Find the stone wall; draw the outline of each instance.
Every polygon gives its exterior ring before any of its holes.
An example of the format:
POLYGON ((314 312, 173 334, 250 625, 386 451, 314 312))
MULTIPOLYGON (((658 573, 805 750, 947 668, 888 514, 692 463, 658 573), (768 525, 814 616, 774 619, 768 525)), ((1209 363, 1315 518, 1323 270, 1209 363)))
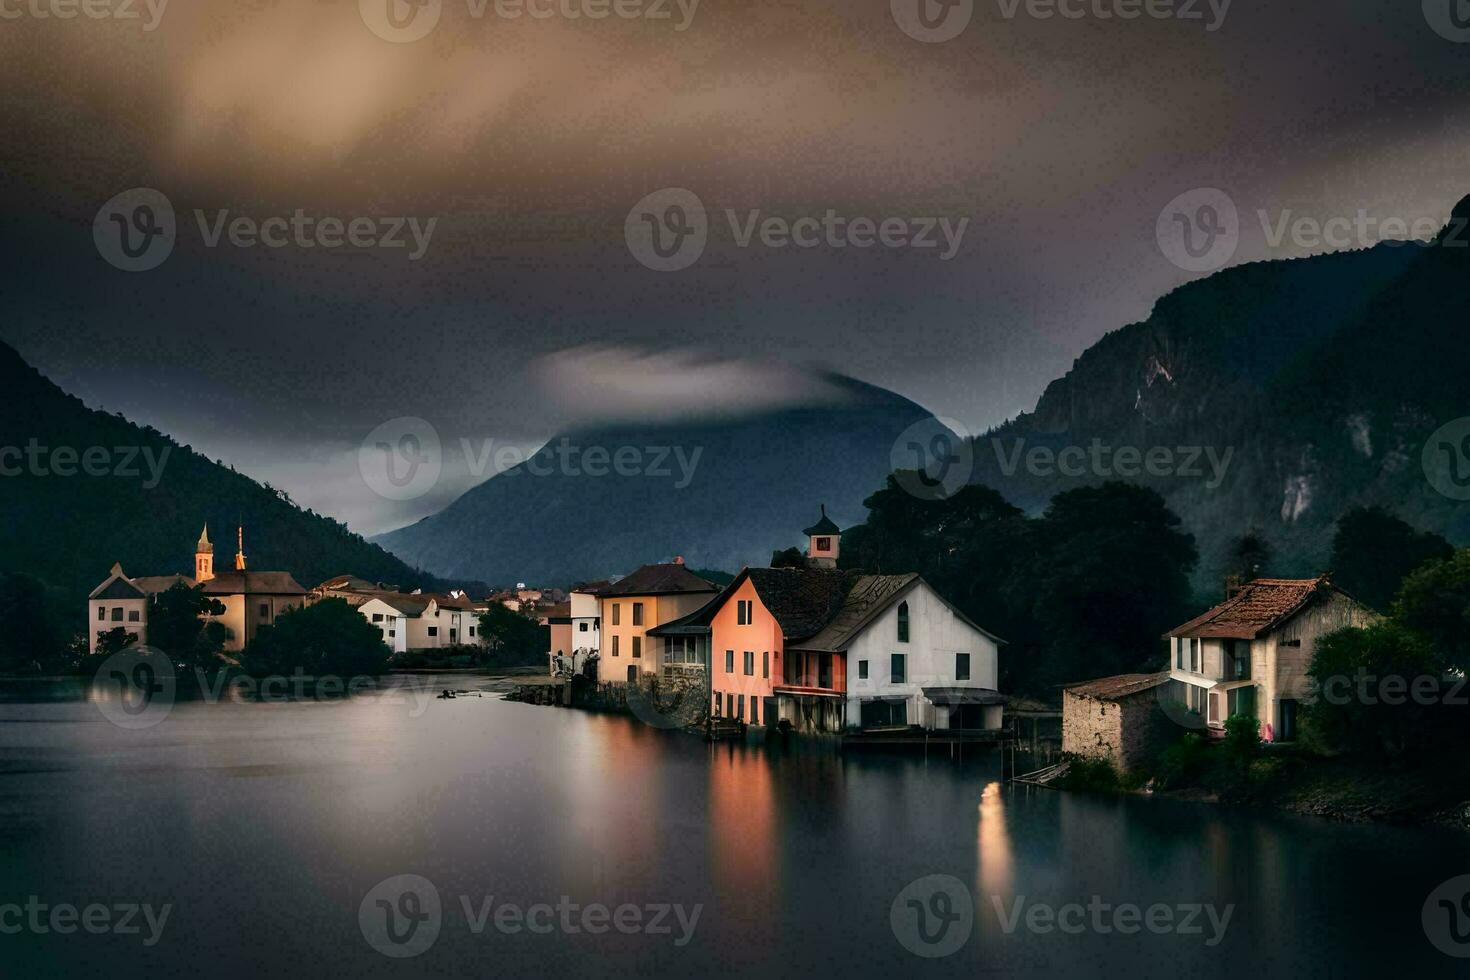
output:
POLYGON ((1122 773, 1151 759, 1167 736, 1168 722, 1158 706, 1155 689, 1149 689, 1115 700, 1095 698, 1063 691, 1062 752, 1093 758, 1108 758, 1122 773))

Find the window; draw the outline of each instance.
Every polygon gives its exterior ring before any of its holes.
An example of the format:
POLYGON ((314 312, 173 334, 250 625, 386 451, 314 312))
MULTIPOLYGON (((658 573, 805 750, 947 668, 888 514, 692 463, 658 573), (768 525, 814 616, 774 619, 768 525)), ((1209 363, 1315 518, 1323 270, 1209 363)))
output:
POLYGON ((611 624, 615 626, 620 625, 620 603, 612 603, 612 615, 611 624))
POLYGON ((868 660, 858 660, 858 675, 859 679, 867 679, 869 675, 868 672, 868 660))
POLYGON ((909 607, 907 602, 904 602, 899 605, 897 615, 897 640, 901 643, 905 643, 909 642, 910 634, 910 624, 909 607))
POLYGON ((476 626, 468 626, 468 635, 472 638, 476 637, 476 626))
POLYGON ((818 687, 829 689, 833 687, 833 659, 831 654, 820 654, 818 660, 818 687))
POLYGON ((769 679, 770 675, 770 653, 767 651, 762 654, 762 679, 769 679))
POLYGON ((634 636, 632 639, 632 657, 636 659, 641 657, 641 642, 642 638, 638 636, 634 636))
POLYGON ((752 695, 750 703, 750 718, 751 724, 760 724, 759 713, 759 701, 757 697, 752 695))
POLYGON ((734 650, 727 650, 725 660, 725 673, 734 673, 734 650))
POLYGON ((427 628, 427 635, 430 637, 437 637, 438 633, 438 626, 431 626, 427 628))
POLYGON ((589 624, 585 621, 578 624, 579 626, 579 632, 587 632, 589 629, 589 624))
POLYGON ((722 715, 723 711, 723 693, 718 691, 714 692, 714 712, 717 717, 722 715))
POLYGON ((612 638, 612 656, 616 657, 619 656, 619 643, 620 637, 615 634, 612 638))
POLYGON ((752 651, 743 651, 743 671, 746 676, 754 676, 754 655, 752 651))
POLYGON ((1245 640, 1231 641, 1231 679, 1240 680, 1250 678, 1250 642, 1245 640))
POLYGON ((831 537, 820 537, 816 539, 816 550, 824 552, 831 550, 831 537))
POLYGON ((458 632, 456 628, 451 628, 449 632, 449 639, 451 643, 457 642, 457 636, 458 632))
POLYGON ((906 683, 906 655, 900 654, 893 654, 891 657, 891 682, 897 684, 906 683))
POLYGON ((105 621, 106 617, 106 606, 99 606, 97 610, 98 613, 97 618, 100 621, 105 621))
POLYGON ((388 636, 391 638, 396 636, 396 630, 392 629, 388 629, 388 636))
POLYGON ((1234 689, 1228 692, 1228 708, 1229 716, 1241 715, 1251 717, 1256 717, 1256 690, 1254 686, 1248 686, 1234 689))
POLYGON ((970 673, 970 655, 967 653, 958 653, 956 656, 955 680, 969 680, 971 676, 970 673))
POLYGON ((1197 673, 1200 671, 1201 647, 1201 641, 1196 638, 1190 640, 1190 671, 1197 673))
POLYGON ((114 607, 112 611, 111 621, 118 622, 123 621, 123 607, 114 607))
POLYGON ((1175 642, 1176 646, 1175 665, 1177 669, 1183 670, 1185 665, 1185 645, 1187 641, 1183 638, 1176 638, 1175 642))
POLYGON ((741 694, 737 696, 737 702, 736 719, 743 722, 745 719, 745 694, 741 694))
POLYGON ((382 622, 384 618, 383 614, 379 613, 373 613, 371 617, 371 621, 375 623, 382 622))
POLYGON ((268 603, 260 603, 258 606, 259 618, 269 618, 270 614, 270 607, 268 603))
POLYGON ((750 625, 753 621, 753 601, 749 600, 737 600, 737 625, 750 625))
POLYGON ((641 626, 644 622, 644 604, 640 602, 636 602, 632 604, 632 623, 636 626, 641 626))
POLYGON ((129 610, 128 615, 128 622, 140 622, 140 610, 129 610))
POLYGON ((630 665, 627 670, 627 679, 628 683, 636 683, 638 679, 637 675, 638 673, 638 666, 630 665))

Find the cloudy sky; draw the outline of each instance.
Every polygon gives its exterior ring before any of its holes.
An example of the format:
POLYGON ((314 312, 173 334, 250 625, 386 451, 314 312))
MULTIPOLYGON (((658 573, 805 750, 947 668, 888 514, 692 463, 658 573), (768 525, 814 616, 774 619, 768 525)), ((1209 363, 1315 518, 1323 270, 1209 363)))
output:
POLYGON ((1352 247, 1443 217, 1470 188, 1470 33, 1449 16, 1451 0, 1151 0, 963 0, 951 7, 920 0, 497 0, 298 0, 91 0, 94 19, 53 0, 0 0, 0 193, 4 206, 0 338, 85 401, 151 424, 371 534, 435 510, 476 477, 453 461, 438 493, 405 504, 382 501, 357 477, 356 450, 371 429, 399 415, 427 418, 446 441, 532 447, 565 424, 698 408, 738 411, 824 394, 808 368, 829 367, 895 390, 976 432, 1033 406, 1043 387, 1104 333, 1145 315, 1156 296, 1214 266, 1352 247), (171 253, 149 271, 124 271, 93 236, 119 214, 141 221, 133 188, 150 188, 176 217, 171 253), (641 220, 672 222, 675 187, 704 207, 703 250, 679 271, 661 271, 637 238, 641 220), (1221 221, 1229 248, 1190 258, 1164 234, 1175 214, 1221 221), (1302 217, 1336 230, 1285 232, 1302 217))

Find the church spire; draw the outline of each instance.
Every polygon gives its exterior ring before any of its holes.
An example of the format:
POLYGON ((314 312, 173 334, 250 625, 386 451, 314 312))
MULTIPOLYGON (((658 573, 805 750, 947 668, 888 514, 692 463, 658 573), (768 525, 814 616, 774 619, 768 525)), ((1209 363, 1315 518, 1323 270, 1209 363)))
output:
POLYGON ((206 523, 196 546, 194 579, 200 583, 206 582, 214 579, 213 566, 213 546, 208 537, 206 523))
POLYGON ((243 526, 237 526, 237 552, 235 558, 235 571, 246 571, 246 558, 243 549, 243 526))

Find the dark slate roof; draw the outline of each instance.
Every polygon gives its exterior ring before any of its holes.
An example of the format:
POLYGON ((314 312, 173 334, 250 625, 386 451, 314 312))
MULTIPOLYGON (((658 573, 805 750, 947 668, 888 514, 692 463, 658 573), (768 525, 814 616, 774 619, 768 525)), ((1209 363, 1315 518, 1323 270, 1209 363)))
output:
POLYGON ((1008 697, 992 689, 964 687, 922 687, 925 697, 937 705, 972 704, 985 705, 1003 705, 1009 702, 1008 697))
POLYGON ((799 649, 823 652, 844 652, 865 627, 921 580, 917 572, 900 575, 863 575, 853 584, 842 605, 822 630, 800 645, 799 649))
POLYGON ((209 595, 256 594, 283 595, 303 595, 307 592, 288 572, 272 571, 246 571, 229 570, 216 573, 215 577, 203 584, 204 593, 209 595))
POLYGON ((89 595, 89 599, 105 599, 142 598, 145 594, 141 588, 125 577, 113 576, 102 584, 89 595))
POLYGON ((180 574, 160 576, 140 576, 133 579, 133 583, 149 594, 161 593, 179 584, 192 588, 196 587, 198 583, 190 577, 180 574))
POLYGON ((761 602, 776 620, 787 642, 806 638, 820 630, 840 608, 849 586, 857 578, 855 574, 831 569, 745 568, 718 596, 695 612, 648 631, 653 636, 707 635, 716 614, 747 580, 751 582, 761 602))
POLYGON ((828 535, 836 535, 841 533, 839 527, 827 517, 824 504, 821 509, 821 519, 813 526, 805 529, 803 533, 809 536, 828 535))
POLYGON ((718 587, 694 574, 681 563, 663 563, 646 565, 598 593, 601 597, 618 596, 650 596, 676 594, 713 593, 718 592, 718 587))
POLYGON ((1170 680, 1169 671, 1152 674, 1126 674, 1102 678, 1087 682, 1068 686, 1064 688, 1068 693, 1096 699, 1113 701, 1151 690, 1170 680))
POLYGON ((396 593, 376 592, 370 595, 369 601, 375 599, 384 603, 399 613, 411 618, 421 616, 428 606, 433 596, 412 595, 396 593))
POLYGON ((607 580, 600 580, 594 582, 584 583, 570 590, 573 593, 588 595, 596 595, 601 594, 603 590, 607 589, 612 583, 607 580))
POLYGON ((1338 591, 1326 575, 1311 579, 1257 579, 1243 586, 1237 594, 1199 616, 1170 631, 1166 636, 1208 638, 1253 639, 1269 632, 1300 611, 1321 594, 1328 591, 1338 591))

